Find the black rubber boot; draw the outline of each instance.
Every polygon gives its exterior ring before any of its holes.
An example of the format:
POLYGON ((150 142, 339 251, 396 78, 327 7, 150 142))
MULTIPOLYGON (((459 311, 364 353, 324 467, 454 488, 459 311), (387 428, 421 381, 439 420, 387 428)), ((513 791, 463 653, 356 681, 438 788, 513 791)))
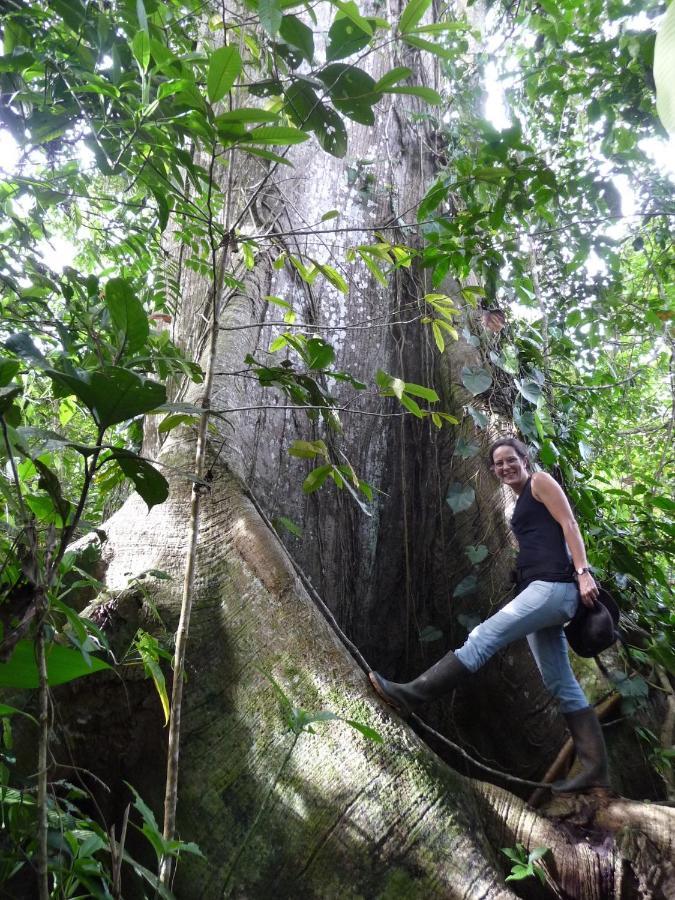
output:
POLYGON ((600 723, 593 708, 589 707, 564 715, 572 737, 576 757, 581 766, 581 771, 567 779, 552 783, 551 788, 555 793, 583 791, 595 787, 608 788, 609 782, 606 749, 600 723))
POLYGON ((386 680, 376 672, 370 671, 369 678, 379 696, 403 715, 407 717, 420 705, 436 699, 453 689, 457 684, 469 671, 451 650, 435 664, 415 679, 407 683, 397 683, 386 680))

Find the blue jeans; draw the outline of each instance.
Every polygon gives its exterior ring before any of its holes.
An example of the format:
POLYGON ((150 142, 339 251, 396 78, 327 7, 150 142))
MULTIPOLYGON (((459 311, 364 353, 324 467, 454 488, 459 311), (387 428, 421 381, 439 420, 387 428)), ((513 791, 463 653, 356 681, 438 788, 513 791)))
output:
POLYGON ((522 637, 527 637, 528 643, 546 686, 559 703, 562 712, 567 713, 586 708, 589 704, 570 666, 567 645, 562 626, 574 616, 579 600, 577 583, 534 581, 503 608, 473 629, 462 647, 455 652, 460 661, 473 673, 501 648, 522 637))

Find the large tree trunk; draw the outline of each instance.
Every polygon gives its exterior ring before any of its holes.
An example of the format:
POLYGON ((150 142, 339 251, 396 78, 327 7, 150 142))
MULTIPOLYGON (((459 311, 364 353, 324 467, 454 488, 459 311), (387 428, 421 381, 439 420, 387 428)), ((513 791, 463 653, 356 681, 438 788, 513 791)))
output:
MULTIPOLYGON (((398 270, 385 290, 361 266, 344 262, 345 247, 373 239, 369 229, 387 222, 408 223, 436 168, 435 134, 418 130, 399 98, 382 109, 378 129, 351 128, 348 160, 334 160, 307 145, 293 154, 294 170, 274 173, 250 213, 249 234, 266 234, 247 293, 227 299, 219 342, 214 408, 232 410, 212 446, 210 488, 205 493, 185 690, 178 819, 181 837, 199 843, 207 861, 181 858, 176 892, 180 898, 241 897, 491 898, 513 896, 503 879, 504 862, 495 846, 550 846, 545 862, 555 889, 536 886, 534 896, 664 898, 675 893, 671 866, 673 813, 666 808, 595 798, 587 806, 552 810, 565 824, 528 809, 518 797, 454 771, 377 700, 361 671, 315 605, 315 590, 371 665, 400 678, 422 669, 467 635, 459 615, 487 616, 506 593, 511 554, 498 492, 480 455, 466 460, 452 453, 460 436, 486 446, 489 431, 478 431, 462 409, 470 398, 460 383, 460 367, 481 361, 490 341, 469 309, 464 324, 480 338, 480 347, 462 340, 439 357, 423 324, 397 324, 418 317, 427 275, 417 268, 398 270), (247 352, 261 359, 279 328, 263 323, 279 317, 263 298, 270 293, 293 301, 299 320, 335 330, 319 332, 337 347, 339 368, 372 385, 376 369, 437 389, 444 409, 462 420, 457 428, 440 430, 404 414, 396 402, 360 398, 342 417, 345 435, 328 435, 299 411, 239 408, 285 406, 287 401, 238 375, 247 352), (285 453, 291 440, 319 438, 345 453, 355 470, 378 490, 366 516, 347 493, 331 488, 306 498, 300 488, 308 464, 285 453), (271 261, 282 247, 343 268, 352 284, 348 300, 322 280, 307 287, 290 269, 274 270, 271 261), (277 694, 267 675, 274 678, 296 708, 328 711, 378 730, 384 743, 372 743, 343 721, 329 721, 297 736, 287 730, 277 694), (491 551, 478 570, 477 594, 453 600, 453 590, 473 570, 464 550, 482 543, 491 551), (337 207, 353 232, 292 236, 337 207), (477 497, 471 509, 453 516, 445 498, 452 482, 472 485, 477 497), (302 527, 302 539, 286 537, 287 550, 265 522, 286 515, 302 527), (435 625, 444 635, 432 643, 419 640, 424 626, 435 625)), ((161 449, 161 463, 175 467, 170 500, 147 515, 135 496, 106 525, 109 601, 93 613, 120 643, 138 625, 156 629, 155 612, 170 631, 178 619, 191 484, 177 473, 191 469, 192 436, 184 429, 161 449), (150 589, 126 588, 129 578, 150 569, 166 570, 173 582, 145 580, 150 589)), ((469 747, 471 754, 526 778, 540 778, 565 737, 563 726, 523 643, 501 654, 454 699, 429 710, 429 722, 469 747)), ((128 780, 159 810, 163 793, 165 742, 157 702, 145 681, 95 678, 76 693, 59 735, 79 764, 113 781, 128 780)), ((182 271, 185 304, 176 326, 185 343, 198 349, 204 337, 196 326, 208 289, 193 273, 182 271)), ((235 179, 239 207, 263 172, 242 168, 235 179)), ((386 232, 392 241, 415 242, 408 229, 386 232)), ((420 83, 435 77, 413 59, 420 83)), ((378 59, 375 67, 410 61, 378 59)), ((334 392, 347 403, 345 387, 334 392)))
MULTIPOLYGON (((489 784, 472 781, 449 768, 372 694, 365 676, 307 594, 285 550, 257 512, 238 478, 217 463, 210 492, 204 500, 203 527, 188 663, 180 782, 179 827, 181 837, 198 842, 207 859, 181 858, 175 891, 180 898, 354 897, 459 898, 508 897, 496 846, 549 846, 545 862, 553 888, 537 887, 533 895, 578 898, 670 897, 675 889, 672 866, 674 812, 668 808, 592 796, 576 804, 560 801, 549 810, 554 820, 527 808, 517 797, 489 784), (330 712, 378 730, 384 743, 372 742, 341 720, 314 725, 316 734, 289 732, 279 697, 267 675, 271 675, 296 709, 330 712)), ((177 480, 170 501, 146 515, 138 498, 131 498, 107 524, 107 581, 111 599, 93 615, 122 641, 121 631, 151 626, 158 612, 169 629, 177 623, 190 486, 177 480), (145 589, 124 587, 149 568, 169 572, 173 581, 145 579, 145 589)), ((84 769, 130 781, 158 809, 163 791, 164 734, 159 719, 159 703, 145 681, 97 675, 66 704, 60 734, 84 769)), ((165 449, 164 462, 186 466, 189 447, 165 449)), ((120 813, 109 800, 108 816, 120 813)))

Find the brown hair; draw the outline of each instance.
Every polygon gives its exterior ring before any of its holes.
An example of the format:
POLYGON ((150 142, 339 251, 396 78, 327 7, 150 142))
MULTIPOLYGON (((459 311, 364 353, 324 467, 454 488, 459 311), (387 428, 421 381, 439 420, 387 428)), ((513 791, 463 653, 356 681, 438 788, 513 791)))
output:
POLYGON ((531 471, 531 461, 528 449, 525 444, 516 438, 500 438, 491 445, 489 452, 489 457, 490 465, 494 466, 494 453, 497 448, 504 446, 508 446, 514 449, 518 456, 524 461, 528 471, 531 471))

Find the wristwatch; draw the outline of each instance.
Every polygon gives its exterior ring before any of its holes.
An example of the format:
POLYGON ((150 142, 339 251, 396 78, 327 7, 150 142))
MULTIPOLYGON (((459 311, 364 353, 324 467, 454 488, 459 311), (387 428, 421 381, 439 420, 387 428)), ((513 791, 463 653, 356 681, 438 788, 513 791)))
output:
POLYGON ((576 569, 576 574, 580 576, 581 575, 587 573, 591 574, 591 570, 590 567, 586 566, 587 567, 580 567, 576 569))

